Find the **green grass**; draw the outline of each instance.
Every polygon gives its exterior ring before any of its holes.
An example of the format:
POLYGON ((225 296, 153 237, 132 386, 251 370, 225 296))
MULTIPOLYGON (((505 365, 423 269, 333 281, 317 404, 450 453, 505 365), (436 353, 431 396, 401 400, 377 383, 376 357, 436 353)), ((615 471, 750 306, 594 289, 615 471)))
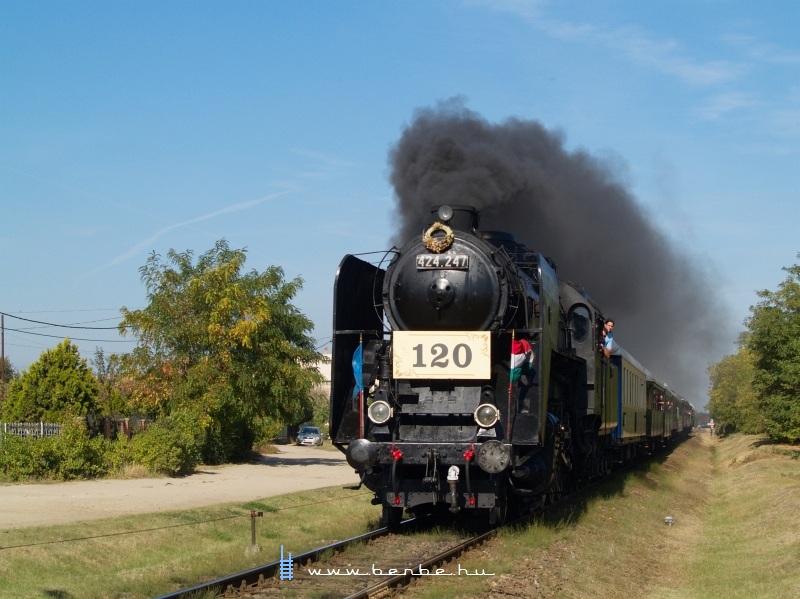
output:
POLYGON ((18 599, 37 598, 84 599, 105 598, 136 599, 160 595, 279 559, 281 545, 294 554, 365 531, 377 525, 379 511, 368 503, 372 494, 333 487, 239 504, 228 504, 199 509, 93 521, 60 526, 6 530, 0 536, 0 596, 18 599), (261 552, 251 552, 251 510, 262 511, 264 516, 256 519, 256 540, 261 552), (335 508, 336 518, 329 517, 335 508))
POLYGON ((698 436, 675 449, 669 456, 611 480, 519 531, 503 530, 491 544, 461 560, 463 568, 485 568, 493 577, 458 577, 439 584, 426 582, 410 592, 411 597, 430 599, 485 597, 534 597, 566 599, 796 599, 800 594, 800 468, 791 448, 764 445, 761 438, 739 436, 722 440, 698 436), (663 524, 666 515, 674 517, 673 527, 663 524))
MULTIPOLYGON (((491 576, 455 576, 439 581, 429 579, 411 590, 409 596, 431 599, 508 596, 589 599, 793 599, 800 596, 800 467, 797 448, 767 444, 757 437, 737 436, 722 440, 698 435, 668 455, 573 498, 545 517, 521 528, 501 530, 496 539, 447 566, 495 574, 491 576), (674 526, 664 525, 666 515, 674 516, 674 526)), ((237 504, 44 528, 13 529, 0 533, 0 597, 80 599, 153 597, 280 558, 280 545, 294 554, 365 531, 378 524, 379 508, 370 505, 371 494, 333 487, 237 504), (250 554, 250 510, 264 512, 256 521, 259 553, 250 554)))
POLYGON ((694 597, 703 598, 724 597, 732 599, 769 598, 800 598, 800 467, 791 458, 792 450, 771 445, 753 437, 737 436, 719 442, 714 448, 714 474, 709 501, 704 512, 706 527, 693 552, 685 561, 691 572, 689 587, 694 597))

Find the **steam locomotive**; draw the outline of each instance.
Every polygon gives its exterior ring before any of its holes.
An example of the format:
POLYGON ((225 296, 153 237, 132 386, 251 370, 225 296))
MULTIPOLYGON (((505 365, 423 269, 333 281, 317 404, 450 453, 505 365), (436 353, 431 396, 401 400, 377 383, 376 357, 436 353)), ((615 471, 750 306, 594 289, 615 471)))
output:
POLYGON ((694 422, 693 407, 657 379, 621 347, 608 357, 601 351, 603 312, 581 287, 558 279, 554 262, 518 243, 510 233, 479 230, 479 214, 472 206, 433 206, 433 222, 422 234, 398 249, 385 269, 348 254, 339 265, 334 290, 330 431, 334 444, 341 450, 382 509, 383 523, 397 525, 405 510, 418 515, 439 510, 486 516, 493 526, 509 517, 535 510, 642 453, 689 434, 694 422))

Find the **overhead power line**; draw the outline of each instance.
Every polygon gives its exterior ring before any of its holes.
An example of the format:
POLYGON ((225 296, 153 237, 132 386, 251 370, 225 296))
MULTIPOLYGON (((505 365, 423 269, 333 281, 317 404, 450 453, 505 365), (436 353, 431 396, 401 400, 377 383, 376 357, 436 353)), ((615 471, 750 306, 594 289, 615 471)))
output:
MULTIPOLYGON (((116 340, 94 339, 90 339, 73 337, 69 337, 70 340, 77 341, 87 341, 107 343, 131 343, 136 341, 134 340, 116 340)), ((32 335, 52 338, 63 339, 64 335, 52 335, 41 333, 37 333, 25 330, 9 328, 4 329, 8 331, 32 335)))
POLYGON ((0 312, 4 316, 36 324, 54 327, 75 329, 92 330, 117 330, 119 326, 102 327, 78 325, 72 325, 52 323, 41 321, 25 318, 2 312, 0 312))

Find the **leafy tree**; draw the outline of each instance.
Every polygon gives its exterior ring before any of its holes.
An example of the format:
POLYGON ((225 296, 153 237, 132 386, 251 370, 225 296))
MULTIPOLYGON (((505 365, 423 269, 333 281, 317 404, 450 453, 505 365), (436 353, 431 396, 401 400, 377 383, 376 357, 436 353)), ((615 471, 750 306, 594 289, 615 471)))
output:
POLYGON ((7 356, 3 356, 0 360, 0 371, 4 375, 0 378, 0 409, 3 401, 5 399, 7 392, 7 387, 11 384, 9 383, 19 375, 10 361, 7 356))
POLYGON ((301 288, 301 279, 285 282, 282 268, 270 267, 264 272, 243 272, 246 250, 231 250, 225 240, 220 240, 194 263, 191 250, 180 254, 170 249, 165 262, 154 252, 140 271, 150 304, 142 310, 122 309, 121 333, 137 335, 139 344, 126 359, 125 366, 132 401, 139 408, 153 414, 167 414, 179 409, 194 412, 206 435, 202 457, 210 463, 243 455, 251 449, 260 419, 267 418, 284 422, 298 422, 311 412, 310 392, 321 380, 320 373, 305 366, 320 360, 309 333, 313 324, 290 303, 301 288))
POLYGON ((77 346, 66 339, 53 349, 43 352, 38 361, 31 365, 27 371, 13 381, 9 387, 7 400, 3 407, 4 417, 9 420, 63 422, 74 416, 83 416, 94 409, 98 391, 97 381, 87 365, 86 359, 80 357, 77 346))
POLYGON ((120 376, 121 362, 121 357, 115 354, 106 357, 102 348, 96 348, 93 364, 98 383, 99 394, 96 402, 98 415, 103 416, 111 416, 116 415, 129 416, 130 412, 125 398, 117 382, 120 376))
POLYGON ((3 374, 2 380, 8 383, 19 375, 18 374, 13 365, 7 356, 3 356, 0 360, 0 369, 2 370, 3 374))
POLYGON ((317 390, 312 395, 312 400, 313 414, 311 418, 306 418, 312 423, 320 427, 324 427, 328 424, 329 418, 329 398, 326 392, 317 390))
POLYGON ((740 342, 740 350, 735 354, 727 356, 718 363, 709 366, 708 371, 710 379, 709 401, 708 408, 717 425, 717 429, 721 435, 736 431, 748 434, 764 433, 764 425, 753 384, 755 372, 754 356, 743 344, 744 336, 740 342))
POLYGON ((776 440, 796 443, 800 442, 800 264, 782 269, 789 273, 776 292, 761 290, 757 295, 763 300, 751 309, 752 316, 748 320, 749 334, 747 338, 747 347, 755 357, 755 386, 763 413, 767 432, 770 437, 776 440))

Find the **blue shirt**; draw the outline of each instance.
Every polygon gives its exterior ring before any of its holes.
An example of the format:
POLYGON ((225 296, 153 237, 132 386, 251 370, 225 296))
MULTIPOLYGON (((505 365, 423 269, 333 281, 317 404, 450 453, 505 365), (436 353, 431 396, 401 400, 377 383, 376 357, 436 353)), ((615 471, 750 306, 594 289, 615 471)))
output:
POLYGON ((613 338, 613 332, 606 332, 603 344, 604 344, 604 348, 611 352, 615 351, 615 344, 613 338))

